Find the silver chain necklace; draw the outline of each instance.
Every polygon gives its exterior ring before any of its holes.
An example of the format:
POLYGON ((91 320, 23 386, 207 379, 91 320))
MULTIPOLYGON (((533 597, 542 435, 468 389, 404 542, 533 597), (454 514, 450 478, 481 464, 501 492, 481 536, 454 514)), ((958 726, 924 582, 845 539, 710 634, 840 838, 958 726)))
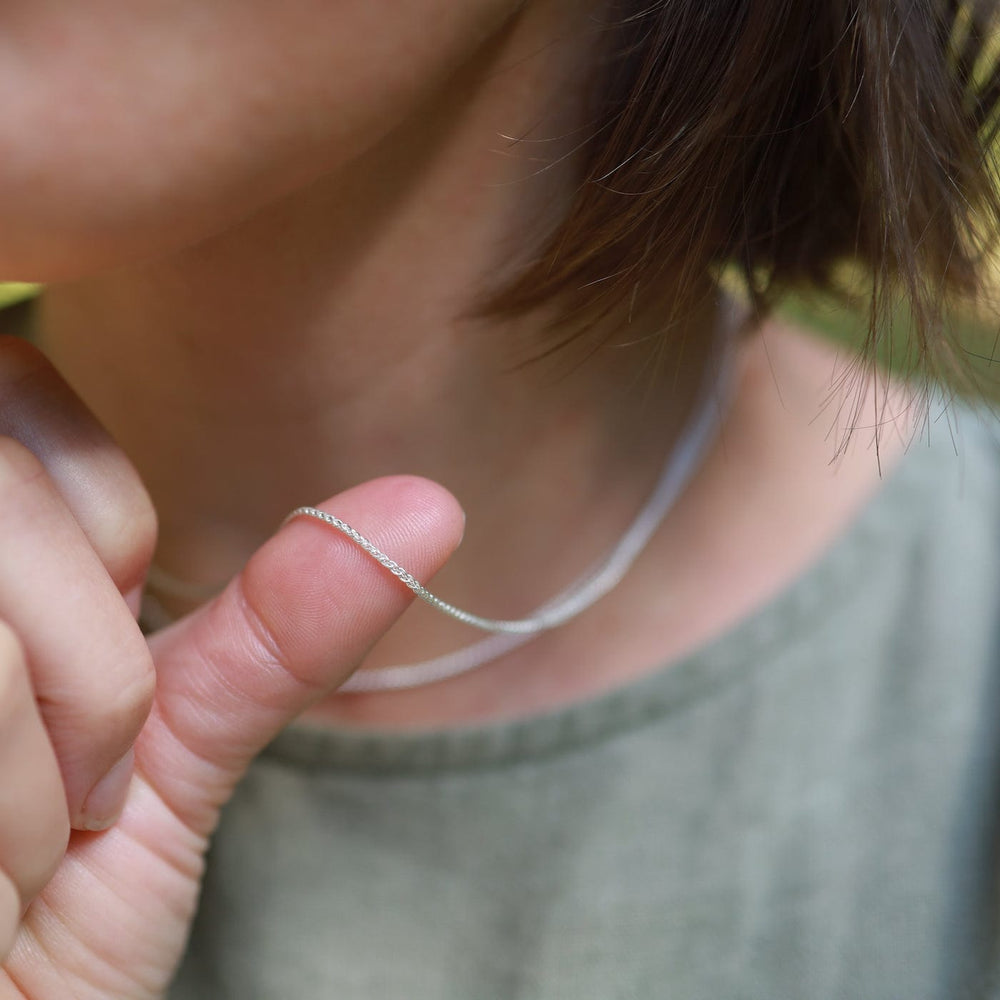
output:
MULTIPOLYGON (((488 637, 447 654, 416 663, 358 670, 337 690, 341 692, 375 692, 415 688, 459 676, 496 659, 543 633, 574 619, 613 589, 623 578, 703 462, 718 433, 730 398, 731 358, 723 357, 722 373, 706 379, 694 415, 670 453, 653 492, 612 551, 583 576, 524 618, 513 620, 490 619, 461 609, 432 594, 408 571, 350 525, 330 513, 308 506, 297 507, 282 524, 301 517, 313 518, 341 532, 430 606, 465 624, 493 634, 488 637)), ((164 593, 203 599, 218 590, 183 583, 156 567, 151 567, 148 584, 164 593)), ((171 620, 155 598, 151 598, 153 616, 159 619, 157 627, 171 620)))
POLYGON ((299 517, 312 517, 341 532, 433 608, 461 622, 492 634, 487 638, 450 653, 416 663, 358 670, 337 691, 355 693, 410 689, 460 676, 509 652, 543 632, 564 624, 596 603, 620 582, 700 467, 719 431, 729 393, 720 391, 731 379, 727 363, 721 378, 717 375, 704 387, 695 414, 668 457, 654 491, 610 554, 574 583, 524 618, 513 620, 491 619, 460 609, 431 593, 410 573, 352 527, 330 513, 306 506, 293 510, 284 523, 299 517))

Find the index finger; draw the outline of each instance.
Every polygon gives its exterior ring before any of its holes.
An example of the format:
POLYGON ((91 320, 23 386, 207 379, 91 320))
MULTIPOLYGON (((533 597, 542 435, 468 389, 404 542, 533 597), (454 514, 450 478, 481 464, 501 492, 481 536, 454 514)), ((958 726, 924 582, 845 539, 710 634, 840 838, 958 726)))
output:
MULTIPOLYGON (((154 672, 146 642, 104 567, 37 459, 21 443, 0 436, 0 615, 21 639, 27 658, 33 690, 61 768, 73 826, 86 829, 112 819, 114 815, 94 815, 91 797, 99 781, 125 755, 142 726, 153 696, 154 672)), ((114 803, 101 802, 101 809, 114 811, 114 803)))
POLYGON ((133 466, 116 443, 42 353, 32 345, 13 336, 0 336, 0 434, 20 442, 37 457, 120 592, 127 594, 142 583, 155 546, 156 520, 151 500, 133 466))

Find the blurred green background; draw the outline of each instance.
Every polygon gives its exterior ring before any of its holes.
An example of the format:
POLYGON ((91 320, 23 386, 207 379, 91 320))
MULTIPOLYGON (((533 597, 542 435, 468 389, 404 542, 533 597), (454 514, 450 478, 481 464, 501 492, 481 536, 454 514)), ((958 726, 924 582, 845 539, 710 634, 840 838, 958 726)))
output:
POLYGON ((40 286, 34 284, 22 283, 0 283, 0 308, 4 308, 8 306, 37 294, 40 286))

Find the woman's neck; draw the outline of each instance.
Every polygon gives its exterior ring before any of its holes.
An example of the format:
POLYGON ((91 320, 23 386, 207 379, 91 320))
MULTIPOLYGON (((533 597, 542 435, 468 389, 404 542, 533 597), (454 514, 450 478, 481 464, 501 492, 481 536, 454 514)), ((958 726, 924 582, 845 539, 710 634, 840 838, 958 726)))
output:
MULTIPOLYGON (((544 25, 518 23, 417 117, 337 175, 323 178, 216 238, 167 258, 49 289, 40 308, 39 337, 44 347, 132 457, 152 494, 162 523, 158 562, 166 571, 195 583, 222 580, 232 574, 290 510, 377 475, 405 472, 427 475, 453 490, 468 514, 467 539, 436 585, 464 605, 494 616, 518 616, 563 587, 612 545, 651 489, 664 456, 685 421, 705 363, 716 307, 710 300, 691 320, 688 339, 655 358, 655 314, 617 328, 612 316, 578 345, 541 362, 523 363, 544 349, 547 315, 508 320, 467 318, 489 276, 510 273, 513 246, 521 239, 521 257, 551 222, 575 184, 575 164, 558 139, 544 145, 550 168, 540 171, 536 145, 510 146, 497 133, 529 135, 557 92, 569 93, 582 40, 546 39, 544 25), (539 94, 537 105, 525 107, 524 93, 539 94)), ((452 623, 417 618, 385 642, 374 658, 390 662, 405 648, 408 661, 440 653, 469 638, 452 623)), ((572 134, 574 108, 559 107, 544 136, 572 134)))
MULTIPOLYGON (((521 265, 573 194, 578 110, 555 104, 555 94, 580 92, 576 68, 585 39, 554 34, 576 0, 553 0, 514 24, 417 116, 334 176, 325 176, 211 240, 165 258, 48 289, 40 308, 38 336, 44 348, 131 456, 153 496, 162 523, 158 562, 168 573, 201 584, 227 579, 293 508, 381 474, 421 473, 451 488, 468 513, 467 538, 433 585, 444 598, 490 617, 519 617, 570 583, 616 542, 652 489, 665 456, 688 419, 710 355, 717 305, 709 299, 663 342, 654 309, 632 320, 610 315, 575 346, 537 363, 523 363, 545 347, 549 316, 469 319, 483 289, 521 265), (563 138, 540 144, 509 145, 500 134, 563 138)), ((782 339, 743 386, 724 446, 627 580, 591 613, 476 674, 414 693, 335 697, 326 716, 371 724, 422 725, 533 711, 620 682, 705 638, 820 548, 877 481, 876 465, 864 455, 827 483, 831 447, 815 418, 827 396, 832 355, 813 352, 790 366, 780 402, 768 379, 788 353, 782 339), (721 546, 718 562, 699 558, 721 546)), ((425 608, 415 607, 381 640, 366 663, 374 666, 425 659, 454 649, 478 636, 425 608)))

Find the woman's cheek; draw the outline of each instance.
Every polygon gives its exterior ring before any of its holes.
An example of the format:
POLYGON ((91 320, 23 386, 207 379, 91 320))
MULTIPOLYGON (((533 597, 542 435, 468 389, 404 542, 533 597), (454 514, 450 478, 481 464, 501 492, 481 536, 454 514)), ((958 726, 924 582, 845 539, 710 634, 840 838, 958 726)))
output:
POLYGON ((71 5, 51 0, 23 0, 0 9, 0 279, 47 280, 71 278, 170 252, 219 232, 264 205, 353 159, 395 126, 498 32, 521 4, 513 0, 396 0, 391 9, 363 0, 288 0, 279 6, 270 0, 204 2, 155 0, 139 5, 121 0, 87 0, 71 5))

